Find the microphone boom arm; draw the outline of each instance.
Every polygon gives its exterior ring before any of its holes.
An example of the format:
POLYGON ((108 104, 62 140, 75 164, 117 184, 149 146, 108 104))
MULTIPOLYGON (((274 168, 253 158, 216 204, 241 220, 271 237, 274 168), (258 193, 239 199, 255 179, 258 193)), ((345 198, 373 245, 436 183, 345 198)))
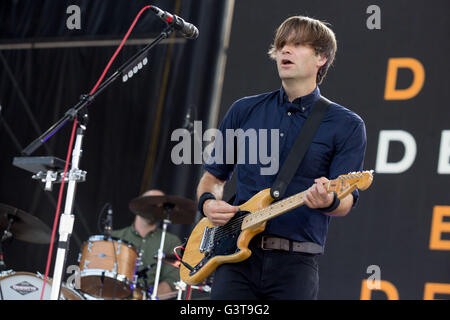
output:
POLYGON ((99 86, 97 90, 93 94, 87 95, 81 95, 80 100, 77 104, 66 112, 65 115, 54 124, 45 132, 39 137, 29 144, 26 148, 22 150, 22 155, 29 156, 58 131, 69 121, 73 120, 80 114, 82 110, 90 105, 97 96, 121 75, 125 78, 125 74, 130 79, 129 75, 132 70, 134 75, 136 64, 140 62, 140 59, 146 59, 149 51, 161 41, 169 37, 174 30, 174 25, 169 23, 156 39, 142 49, 126 62, 113 74, 99 86))

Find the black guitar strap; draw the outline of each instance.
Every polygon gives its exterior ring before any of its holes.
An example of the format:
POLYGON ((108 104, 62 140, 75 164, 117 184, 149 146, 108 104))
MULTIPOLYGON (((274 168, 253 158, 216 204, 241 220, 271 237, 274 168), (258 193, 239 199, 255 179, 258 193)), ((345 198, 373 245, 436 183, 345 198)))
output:
POLYGON ((271 195, 276 201, 282 198, 289 184, 296 172, 303 159, 306 152, 324 116, 332 102, 321 95, 319 99, 314 105, 311 112, 302 128, 301 129, 282 167, 279 171, 275 181, 270 190, 271 195))

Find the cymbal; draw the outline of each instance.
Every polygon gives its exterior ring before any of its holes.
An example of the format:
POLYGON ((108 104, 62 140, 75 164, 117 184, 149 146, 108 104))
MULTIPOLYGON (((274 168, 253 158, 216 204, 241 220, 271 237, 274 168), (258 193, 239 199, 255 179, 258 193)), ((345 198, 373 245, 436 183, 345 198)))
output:
POLYGON ((11 206, 3 204, 0 204, 0 229, 1 235, 8 227, 9 221, 12 217, 13 221, 10 231, 14 238, 27 242, 39 244, 46 244, 50 243, 51 237, 51 229, 38 218, 26 212, 11 206))
POLYGON ((196 205, 194 201, 183 197, 177 196, 166 195, 164 196, 142 196, 134 199, 130 202, 129 207, 132 212, 145 218, 153 218, 158 220, 169 219, 172 223, 179 224, 190 224, 194 222, 196 211, 196 205))

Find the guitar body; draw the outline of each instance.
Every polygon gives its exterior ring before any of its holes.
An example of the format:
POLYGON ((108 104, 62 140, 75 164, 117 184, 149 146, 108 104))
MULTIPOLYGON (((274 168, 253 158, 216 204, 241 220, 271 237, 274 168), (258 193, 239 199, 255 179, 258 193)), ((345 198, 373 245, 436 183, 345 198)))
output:
POLYGON ((240 262, 248 258, 252 254, 248 247, 249 243, 254 236, 265 231, 266 221, 250 229, 241 230, 238 218, 264 208, 271 204, 274 200, 270 195, 270 188, 261 191, 241 206, 239 206, 240 210, 225 226, 216 228, 206 217, 200 220, 193 230, 186 245, 182 261, 194 268, 200 266, 198 269, 192 272, 182 264, 180 266, 180 274, 181 280, 190 285, 196 284, 202 281, 206 278, 220 265, 226 263, 235 263, 240 262), (228 234, 222 239, 214 243, 214 247, 211 251, 201 252, 202 242, 205 236, 205 230, 216 230, 216 233, 227 229, 227 226, 234 224, 236 231, 228 234))

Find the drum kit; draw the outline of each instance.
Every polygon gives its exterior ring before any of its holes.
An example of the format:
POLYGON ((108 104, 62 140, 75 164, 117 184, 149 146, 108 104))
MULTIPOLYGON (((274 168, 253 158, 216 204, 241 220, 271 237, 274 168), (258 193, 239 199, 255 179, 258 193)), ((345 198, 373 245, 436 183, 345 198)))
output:
MULTIPOLYGON (((71 282, 61 283, 60 300, 154 300, 173 299, 182 300, 183 293, 188 288, 181 280, 173 284, 177 291, 158 295, 158 287, 162 264, 169 264, 175 267, 179 267, 180 262, 178 257, 173 254, 164 254, 163 250, 167 228, 171 223, 184 224, 194 223, 196 208, 194 201, 182 197, 174 196, 141 196, 131 201, 129 207, 132 212, 145 218, 162 221, 162 233, 159 250, 155 256, 157 263, 146 269, 156 267, 156 275, 153 283, 148 287, 143 287, 138 280, 147 276, 143 270, 138 271, 138 267, 142 266, 139 253, 134 245, 124 240, 113 237, 108 234, 91 236, 82 246, 79 254, 75 285, 71 282)), ((51 240, 51 231, 49 227, 36 217, 26 212, 8 205, 0 204, 0 300, 40 300, 45 277, 39 273, 17 272, 7 269, 3 259, 2 243, 10 237, 27 242, 39 244, 48 244, 51 240)), ((48 278, 42 299, 46 300, 50 299, 52 279, 48 278)), ((205 282, 203 286, 189 288, 209 293, 210 286, 205 282)))

